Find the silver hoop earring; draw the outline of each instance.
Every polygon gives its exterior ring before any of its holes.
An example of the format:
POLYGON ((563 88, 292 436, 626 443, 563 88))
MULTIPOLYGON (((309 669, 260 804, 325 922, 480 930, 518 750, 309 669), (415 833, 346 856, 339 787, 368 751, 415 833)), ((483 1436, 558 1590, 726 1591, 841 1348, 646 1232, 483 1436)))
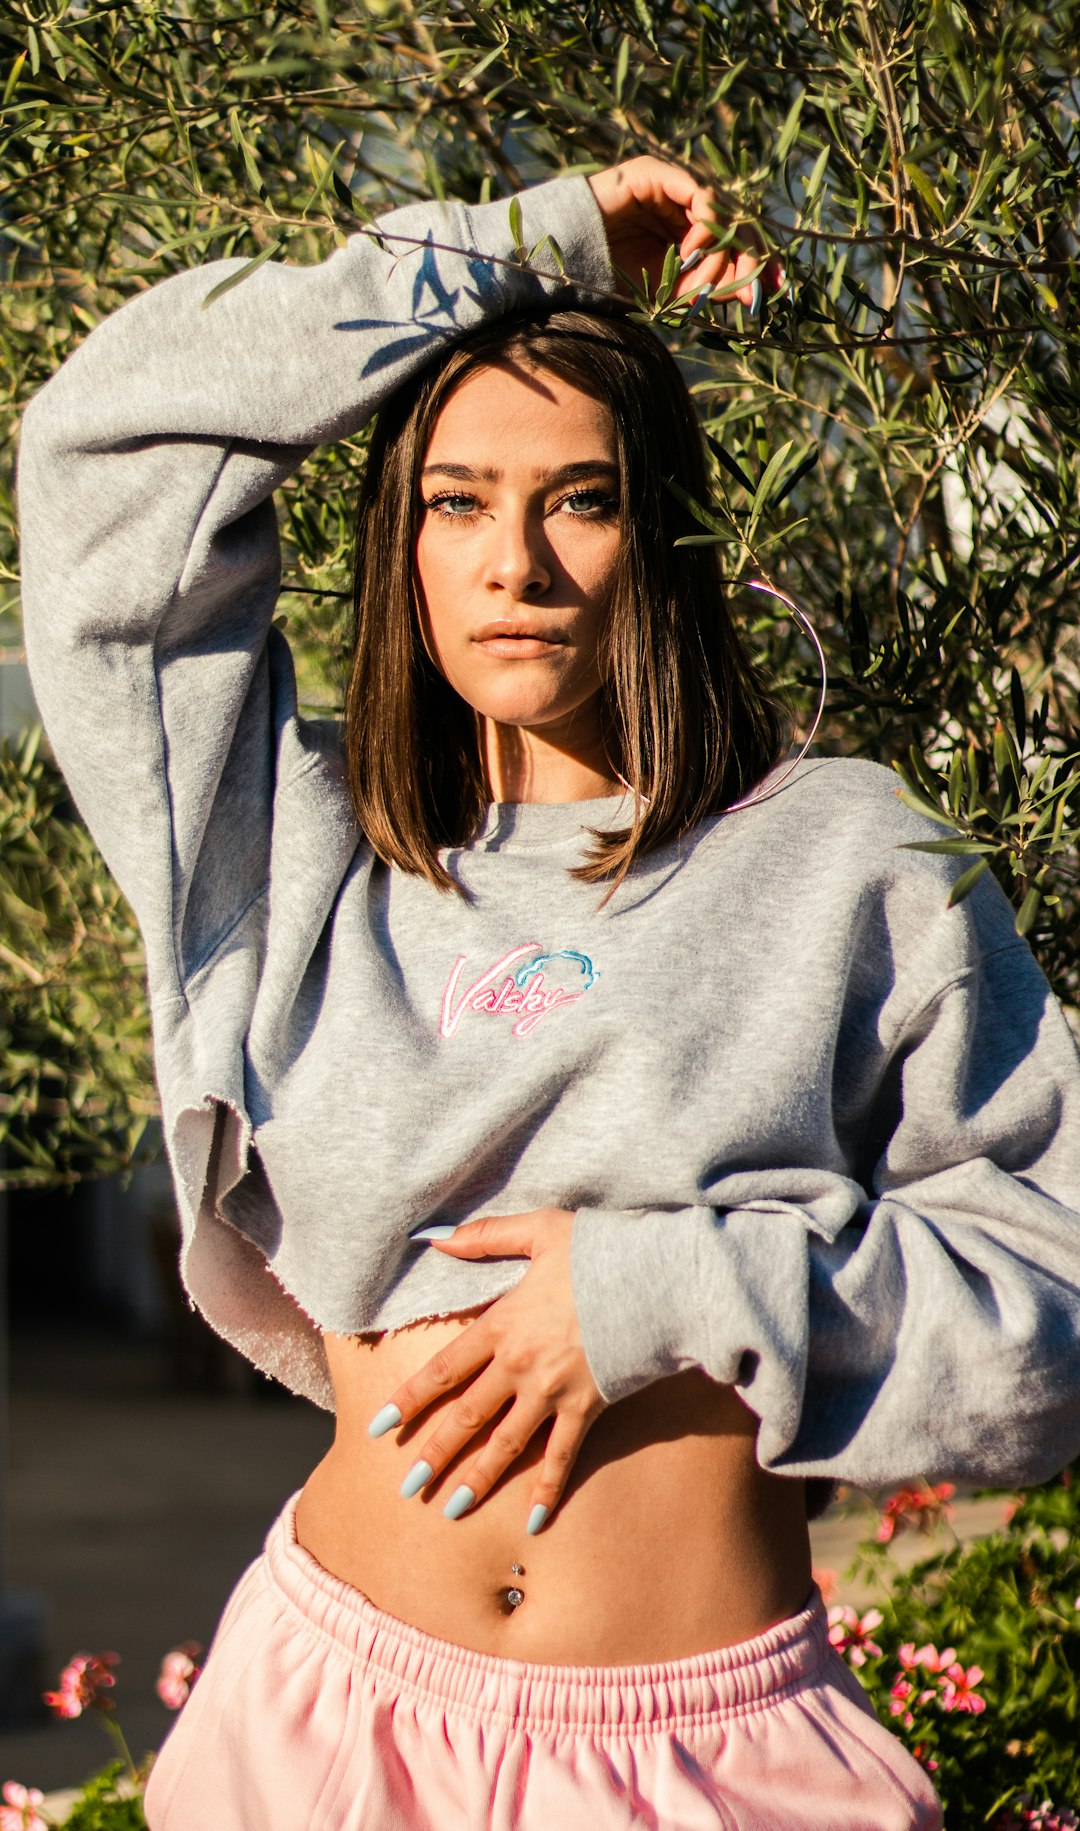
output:
POLYGON ((724 809, 725 813, 741 810, 767 798, 779 790, 803 760, 814 740, 824 712, 828 683, 827 662, 821 643, 807 614, 791 597, 761 579, 746 581, 747 588, 769 595, 784 605, 794 620, 811 641, 816 652, 821 672, 821 683, 817 708, 809 733, 796 756, 779 777, 766 788, 761 789, 724 809))

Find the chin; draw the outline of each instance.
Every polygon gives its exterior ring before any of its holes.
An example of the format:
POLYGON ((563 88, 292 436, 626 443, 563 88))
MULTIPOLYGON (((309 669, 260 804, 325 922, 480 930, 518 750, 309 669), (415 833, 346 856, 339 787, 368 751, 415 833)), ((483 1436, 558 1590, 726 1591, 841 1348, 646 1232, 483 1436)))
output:
POLYGON ((563 725, 574 717, 581 708, 575 704, 568 705, 550 702, 522 704, 520 700, 508 702, 489 701, 474 708, 481 717, 503 727, 515 729, 525 734, 534 732, 541 736, 549 728, 563 725))

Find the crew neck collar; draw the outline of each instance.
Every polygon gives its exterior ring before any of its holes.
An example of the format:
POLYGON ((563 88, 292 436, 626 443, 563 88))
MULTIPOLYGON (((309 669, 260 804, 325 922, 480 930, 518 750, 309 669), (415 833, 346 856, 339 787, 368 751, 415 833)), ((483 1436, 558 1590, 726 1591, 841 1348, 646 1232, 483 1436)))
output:
POLYGON ((525 803, 497 802, 490 805, 474 844, 496 848, 510 843, 516 847, 540 848, 578 842, 584 830, 605 831, 628 825, 632 816, 632 797, 628 792, 583 800, 559 803, 533 802, 525 803))

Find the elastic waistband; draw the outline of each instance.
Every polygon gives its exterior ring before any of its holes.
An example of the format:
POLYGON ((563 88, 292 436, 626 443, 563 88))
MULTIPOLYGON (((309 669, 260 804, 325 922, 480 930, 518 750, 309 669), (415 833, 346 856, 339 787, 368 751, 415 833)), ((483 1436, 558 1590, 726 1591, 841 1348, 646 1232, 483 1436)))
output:
POLYGON ((669 1662, 637 1666, 590 1667, 537 1664, 482 1653, 439 1640, 381 1611, 356 1589, 327 1572, 295 1539, 295 1495, 272 1527, 266 1542, 263 1567, 268 1583, 305 1624, 367 1670, 384 1674, 395 1692, 421 1692, 460 1716, 511 1719, 525 1729, 598 1727, 672 1730, 709 1719, 757 1711, 817 1675, 829 1652, 825 1611, 816 1587, 806 1608, 766 1632, 730 1647, 669 1662))

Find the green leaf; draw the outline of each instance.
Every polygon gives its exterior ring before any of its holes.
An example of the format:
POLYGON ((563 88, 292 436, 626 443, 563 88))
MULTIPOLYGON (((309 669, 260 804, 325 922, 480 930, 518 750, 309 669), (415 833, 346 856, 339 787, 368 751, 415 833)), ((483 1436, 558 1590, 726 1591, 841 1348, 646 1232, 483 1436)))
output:
POLYGON ((803 208, 808 209, 816 198, 821 187, 831 154, 832 149, 827 144, 820 151, 805 186, 803 200, 803 208))
POLYGON ((0 102, 0 107, 6 108, 17 90, 21 74, 27 58, 27 52, 24 50, 15 57, 10 68, 0 102))
POLYGON ((312 211, 336 176, 336 161, 346 141, 342 139, 337 142, 332 152, 328 155, 318 148, 309 140, 307 145, 308 165, 316 176, 316 184, 302 206, 300 213, 305 216, 312 211), (319 165, 322 160, 322 168, 320 174, 319 165))
POLYGON ((729 538, 729 532, 721 521, 700 504, 674 479, 664 478, 665 488, 691 515, 701 525, 714 533, 720 534, 725 538, 729 538))
POLYGON ((640 25, 650 43, 655 46, 657 42, 655 25, 646 0, 633 0, 634 11, 640 25))
POLYGON ((630 46, 630 40, 627 36, 623 36, 620 42, 615 69, 613 91, 615 100, 618 105, 622 104, 627 74, 629 68, 630 46))
POLYGON ((467 71, 462 73, 457 79, 461 87, 475 82, 497 59, 505 54, 507 48, 506 44, 500 42, 495 45, 474 65, 467 71))
POLYGON ((761 516, 769 506, 770 495, 774 484, 783 468, 794 442, 789 438, 772 455, 758 483, 750 509, 747 530, 747 541, 752 540, 754 531, 761 516))
POLYGON ((908 757, 912 768, 931 800, 935 799, 941 791, 941 783, 922 753, 916 746, 910 745, 908 751, 908 757))
POLYGON ((787 115, 776 146, 775 157, 777 163, 782 164, 793 147, 798 131, 806 93, 804 89, 800 89, 787 115))
POLYGON ((1000 719, 995 724, 992 746, 995 768, 1000 786, 1004 791, 1008 785, 1019 792, 1021 784, 1022 770, 1017 750, 1013 738, 1000 719))
POLYGON ((201 309, 205 309, 229 291, 241 283, 266 262, 271 259, 287 245, 287 238, 281 237, 212 288, 201 301, 201 309))
POLYGON ((906 159, 902 162, 905 173, 939 224, 945 226, 945 213, 940 199, 930 179, 917 162, 912 159, 906 159))
POLYGON ((680 276, 681 264, 678 246, 672 244, 667 249, 655 301, 656 305, 661 308, 669 303, 674 294, 680 276))
POLYGON ((820 455, 820 448, 815 444, 807 455, 797 464, 778 490, 770 503, 770 510, 775 509, 785 500, 798 485, 818 464, 820 455))
POLYGON ((261 173, 253 150, 244 136, 240 127, 237 111, 234 107, 229 112, 229 126, 235 144, 240 152, 250 184, 255 192, 274 214, 273 207, 269 200, 269 193, 261 173))
POLYGON ((965 839, 911 842, 903 842, 897 849, 908 849, 923 852, 962 856, 969 855, 992 854, 1000 850, 999 846, 991 842, 984 842, 965 839))
POLYGON ((549 255, 559 276, 566 277, 565 258, 560 245, 552 235, 547 234, 529 251, 528 260, 529 266, 538 266, 544 256, 549 255))
POLYGON ((989 868, 989 860, 983 857, 961 874, 951 888, 947 902, 947 907, 951 908, 955 907, 966 898, 989 868))
POLYGON ((524 230, 522 209, 519 197, 515 196, 510 200, 509 209, 509 223, 510 233, 515 252, 524 253, 524 230))
POLYGON ((1025 696, 1019 674, 1015 666, 1010 669, 1010 698, 1014 724, 1019 750, 1022 751, 1025 742, 1027 721, 1025 696))
POLYGON ((1042 892, 1038 887, 1032 886, 1025 895, 1015 919, 1015 932, 1021 937, 1026 936, 1035 922, 1042 899, 1042 892))
POLYGON ((706 438, 708 445, 720 463, 743 489, 752 497, 755 491, 755 485, 746 472, 726 449, 721 441, 706 432, 706 438))
MULTIPOLYGON (((747 67, 749 62, 749 58, 743 58, 733 64, 725 71, 709 94, 709 108, 715 107, 716 103, 724 97, 738 78, 747 67)), ((712 143, 702 136, 702 141, 706 151, 712 143)))
POLYGON ((899 799, 912 810, 934 820, 940 824, 955 830, 953 819, 928 799, 907 788, 903 788, 896 791, 899 799))
POLYGON ((706 134, 702 134, 700 143, 705 154, 717 175, 726 179, 730 174, 730 166, 712 139, 706 134))

